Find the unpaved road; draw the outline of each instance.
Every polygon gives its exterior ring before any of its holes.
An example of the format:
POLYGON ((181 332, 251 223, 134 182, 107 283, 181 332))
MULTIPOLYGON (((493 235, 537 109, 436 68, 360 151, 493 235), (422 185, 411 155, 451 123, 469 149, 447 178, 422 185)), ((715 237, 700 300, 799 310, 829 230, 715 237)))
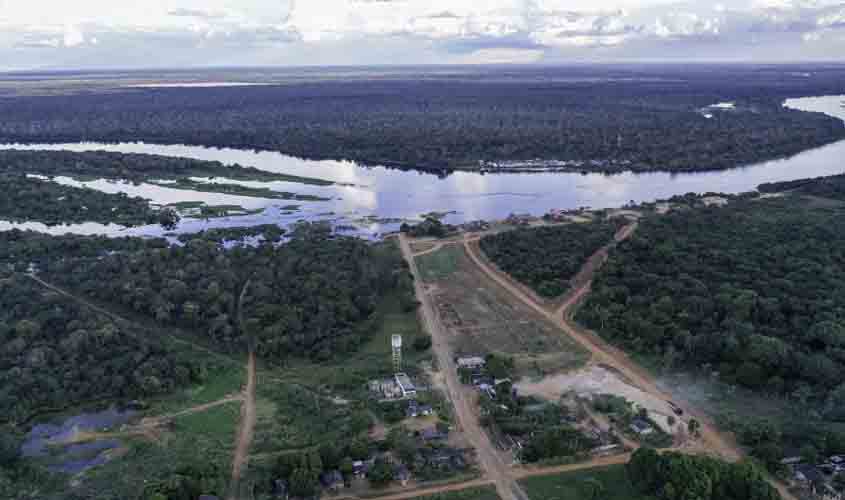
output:
POLYGON ((433 253, 443 248, 444 244, 443 242, 439 242, 435 244, 434 245, 434 246, 428 249, 420 251, 414 254, 414 257, 418 257, 433 253))
POLYGON ((248 462, 250 449, 253 438, 256 421, 256 406, 255 402, 256 386, 256 369, 255 340, 243 328, 243 302, 250 284, 249 279, 244 285, 238 299, 237 310, 238 328, 247 336, 248 350, 246 384, 243 393, 243 401, 237 435, 235 450, 232 460, 232 470, 228 500, 238 500, 240 493, 240 481, 243 469, 248 462))
MULTIPOLYGON (((464 245, 470 258, 484 273, 520 300, 550 320, 563 331, 592 353, 595 361, 609 366, 617 370, 634 385, 653 396, 666 400, 673 400, 672 396, 659 389, 650 374, 630 360, 624 352, 611 346, 593 334, 582 329, 573 322, 571 317, 577 305, 590 291, 594 273, 598 268, 593 261, 594 258, 603 259, 608 247, 600 249, 598 257, 590 257, 590 273, 581 276, 583 283, 572 291, 562 305, 555 311, 551 311, 537 303, 512 284, 481 255, 478 246, 467 240, 464 245)), ((684 402, 674 398, 689 413, 701 423, 701 435, 708 448, 726 459, 735 461, 743 455, 734 443, 720 434, 708 416, 692 408, 684 402)), ((637 226, 635 222, 618 233, 613 244, 631 235, 637 226)))
POLYGON ((404 234, 399 236, 400 247, 413 275, 416 295, 421 304, 420 313, 424 328, 432 337, 434 350, 441 371, 444 375, 447 395, 453 404, 458 424, 467 439, 476 451, 478 461, 486 477, 492 479, 501 500, 528 500, 527 496, 512 476, 512 472, 479 424, 478 417, 474 411, 473 391, 463 386, 458 379, 457 370, 446 331, 440 320, 430 296, 425 289, 407 238, 404 234))

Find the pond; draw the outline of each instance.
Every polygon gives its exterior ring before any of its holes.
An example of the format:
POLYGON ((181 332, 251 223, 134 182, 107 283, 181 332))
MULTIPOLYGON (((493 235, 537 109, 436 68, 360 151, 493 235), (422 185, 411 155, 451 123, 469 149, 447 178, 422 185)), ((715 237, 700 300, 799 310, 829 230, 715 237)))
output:
MULTIPOLYGON (((713 192, 736 193, 753 190, 761 183, 837 174, 845 171, 841 158, 845 157, 845 140, 787 158, 729 170, 693 173, 625 173, 612 175, 571 173, 508 173, 486 174, 470 172, 457 172, 445 178, 432 174, 379 167, 364 167, 353 162, 304 160, 279 153, 196 146, 135 143, 108 144, 98 143, 0 145, 4 148, 82 151, 98 150, 182 157, 255 167, 266 171, 325 179, 338 183, 331 186, 311 186, 294 183, 242 183, 249 186, 321 196, 330 201, 303 203, 254 198, 234 200, 232 196, 209 193, 190 193, 147 184, 138 186, 102 181, 83 184, 102 190, 128 192, 160 203, 181 200, 198 200, 210 203, 242 204, 251 208, 267 208, 262 214, 209 220, 185 219, 177 231, 186 232, 207 228, 272 223, 283 225, 298 220, 330 220, 336 224, 355 227, 357 232, 372 235, 397 228, 395 220, 387 224, 377 223, 371 219, 413 219, 430 212, 451 212, 446 221, 453 223, 482 219, 502 219, 515 212, 541 215, 552 209, 569 209, 581 207, 602 208, 618 207, 631 201, 645 202, 691 192, 713 192), (293 204, 300 205, 300 210, 292 213, 282 207, 293 204)), ((787 100, 784 105, 796 109, 821 112, 845 119, 844 96, 826 96, 787 100)), ((86 225, 51 227, 50 232, 89 232, 115 233, 115 227, 86 225)), ((160 234, 161 229, 147 227, 116 231, 122 234, 160 234)), ((37 225, 0 223, 0 230, 15 227, 43 228, 37 225)), ((712 113, 733 112, 726 106, 715 106, 712 113)))

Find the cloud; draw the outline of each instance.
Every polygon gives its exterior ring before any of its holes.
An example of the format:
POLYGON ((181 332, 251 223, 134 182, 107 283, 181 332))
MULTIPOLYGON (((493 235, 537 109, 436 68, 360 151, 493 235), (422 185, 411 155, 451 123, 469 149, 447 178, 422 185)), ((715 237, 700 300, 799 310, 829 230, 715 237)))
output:
POLYGON ((188 17, 209 20, 220 19, 225 17, 225 14, 209 12, 196 9, 178 8, 168 12, 168 16, 181 17, 188 17))
POLYGON ((845 0, 721 0, 717 4, 687 0, 213 0, 147 0, 142 4, 121 4, 108 0, 77 0, 69 3, 52 0, 0 0, 0 61, 18 66, 29 60, 62 65, 96 60, 118 65, 126 64, 128 49, 145 65, 241 63, 348 64, 484 61, 533 61, 537 60, 655 58, 684 54, 706 58, 733 57, 739 54, 769 55, 773 58, 842 58, 845 50, 845 0), (26 55, 37 48, 39 56, 26 55))

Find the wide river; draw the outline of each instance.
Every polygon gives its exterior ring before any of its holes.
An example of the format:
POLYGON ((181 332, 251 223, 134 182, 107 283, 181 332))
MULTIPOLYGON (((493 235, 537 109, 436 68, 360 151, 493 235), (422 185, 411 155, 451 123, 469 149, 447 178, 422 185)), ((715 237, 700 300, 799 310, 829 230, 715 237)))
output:
MULTIPOLYGON (((63 181, 111 192, 122 191, 161 203, 185 200, 200 200, 216 204, 237 204, 247 208, 267 208, 262 214, 205 221, 186 218, 179 227, 181 233, 209 227, 248 225, 273 222, 283 225, 296 220, 331 220, 336 223, 357 225, 361 234, 373 234, 394 229, 396 225, 362 221, 365 217, 386 218, 415 218, 430 211, 455 212, 446 219, 453 224, 471 220, 504 218, 512 213, 544 214, 552 209, 567 209, 585 206, 596 208, 618 207, 631 201, 645 202, 690 192, 713 192, 736 193, 752 190, 762 183, 845 173, 845 140, 787 158, 724 171, 679 174, 659 173, 636 174, 524 173, 489 174, 458 172, 444 178, 425 173, 376 167, 363 167, 352 162, 303 160, 279 153, 194 146, 135 143, 109 144, 99 143, 0 145, 2 149, 30 149, 82 151, 98 150, 182 157, 255 167, 262 170, 333 180, 337 185, 322 187, 283 182, 245 184, 326 197, 332 201, 302 203, 183 191, 147 184, 139 186, 103 181, 80 183, 67 179, 63 181), (287 213, 281 207, 294 203, 302 206, 299 212, 287 213)), ((30 228, 54 233, 161 234, 154 226, 123 231, 120 227, 88 224, 47 228, 41 224, 0 222, 0 230, 13 227, 30 228)), ((844 96, 827 96, 788 100, 784 105, 797 109, 822 112, 845 120, 844 96)))

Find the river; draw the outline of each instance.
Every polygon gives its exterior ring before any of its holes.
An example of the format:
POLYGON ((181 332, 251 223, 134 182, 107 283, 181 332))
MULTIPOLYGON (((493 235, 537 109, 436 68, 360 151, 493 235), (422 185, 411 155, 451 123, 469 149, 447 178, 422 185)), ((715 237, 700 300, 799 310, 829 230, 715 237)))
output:
MULTIPOLYGON (((303 160, 279 153, 196 146, 133 143, 111 144, 96 143, 0 145, 2 149, 87 151, 98 150, 183 157, 249 166, 268 171, 330 180, 338 183, 331 186, 314 186, 285 182, 243 184, 331 198, 330 201, 304 203, 203 193, 190 193, 148 184, 137 186, 100 180, 81 184, 105 191, 123 191, 161 203, 183 200, 202 200, 211 203, 241 205, 250 208, 267 208, 262 214, 209 220, 184 219, 177 232, 192 232, 208 227, 227 227, 268 223, 286 224, 298 220, 330 220, 336 224, 355 226, 360 235, 373 235, 397 228, 395 223, 379 223, 371 219, 417 218, 427 212, 451 212, 446 221, 453 223, 482 219, 501 219, 514 212, 541 215, 552 209, 568 209, 581 207, 604 208, 617 207, 630 202, 645 202, 691 192, 737 193, 753 190, 762 183, 845 173, 845 140, 787 158, 728 170, 693 173, 625 173, 612 175, 571 173, 512 173, 490 174, 457 172, 445 178, 422 172, 362 166, 352 162, 303 160), (292 204, 300 205, 300 210, 292 215, 281 207, 292 204)), ((148 227, 128 229, 94 224, 48 227, 41 224, 0 222, 0 230, 18 227, 57 233, 74 232, 84 234, 161 234, 160 228, 148 227)), ((845 120, 844 96, 826 96, 787 100, 785 106, 801 110, 822 112, 845 120)), ((737 112, 727 108, 712 112, 737 112)))

